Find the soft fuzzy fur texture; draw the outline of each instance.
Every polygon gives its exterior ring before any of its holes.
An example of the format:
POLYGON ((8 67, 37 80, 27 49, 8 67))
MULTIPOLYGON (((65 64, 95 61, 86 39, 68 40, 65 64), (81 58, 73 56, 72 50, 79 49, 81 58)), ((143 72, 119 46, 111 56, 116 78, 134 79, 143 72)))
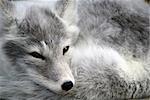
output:
POLYGON ((40 5, 40 7, 34 6, 27 8, 27 12, 18 15, 17 8, 12 3, 5 0, 0 0, 0 36, 0 91, 0 99, 17 100, 110 100, 135 99, 146 98, 150 97, 150 52, 149 15, 149 5, 140 0, 78 0, 77 4, 74 0, 61 0, 57 2, 55 8, 52 10, 48 7, 40 5), (69 92, 61 91, 60 86, 65 79, 75 81, 74 87, 69 92), (37 51, 41 56, 38 58, 33 57, 29 53, 37 51), (63 56, 63 48, 69 45, 70 47, 69 51, 63 56), (78 29, 76 25, 80 28, 80 33, 78 36, 78 29))

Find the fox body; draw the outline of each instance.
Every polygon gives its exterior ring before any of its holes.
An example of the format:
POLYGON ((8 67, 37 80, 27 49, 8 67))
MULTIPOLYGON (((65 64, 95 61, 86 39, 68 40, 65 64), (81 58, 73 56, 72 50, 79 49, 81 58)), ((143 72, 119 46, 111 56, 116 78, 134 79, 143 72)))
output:
POLYGON ((0 56, 0 99, 17 100, 92 100, 112 100, 131 99, 148 98, 150 95, 150 46, 149 23, 149 5, 140 0, 135 1, 129 0, 77 0, 79 1, 71 0, 61 0, 56 2, 54 8, 50 9, 50 7, 44 4, 34 4, 29 6, 21 13, 13 2, 1 0, 0 3, 1 7, 0 12, 0 56))

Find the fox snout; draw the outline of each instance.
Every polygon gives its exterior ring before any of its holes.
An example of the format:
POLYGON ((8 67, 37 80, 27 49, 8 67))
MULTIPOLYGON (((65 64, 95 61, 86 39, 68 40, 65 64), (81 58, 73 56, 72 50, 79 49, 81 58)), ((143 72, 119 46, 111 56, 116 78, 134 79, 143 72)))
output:
POLYGON ((73 87, 73 82, 71 81, 67 81, 69 82, 64 82, 61 86, 62 90, 68 91, 69 90, 73 87))
POLYGON ((38 73, 36 70, 32 69, 28 70, 28 73, 31 78, 32 76, 32 79, 33 81, 41 86, 46 88, 51 91, 55 93, 61 94, 66 92, 72 89, 75 84, 75 80, 71 70, 68 64, 66 63, 55 63, 54 65, 56 66, 51 66, 51 68, 46 72, 50 74, 47 75, 50 77, 47 77, 43 75, 41 74, 43 73, 38 73))
POLYGON ((60 71, 60 75, 59 76, 60 76, 61 88, 63 91, 68 91, 73 88, 72 87, 74 86, 75 82, 73 74, 72 74, 71 69, 69 68, 69 66, 65 66, 65 68, 64 67, 60 68, 59 72, 60 71), (60 71, 61 70, 61 71, 60 71))
MULTIPOLYGON (((73 76, 72 73, 69 72, 69 74, 67 70, 67 73, 63 72, 63 75, 61 75, 59 80, 57 81, 55 81, 58 86, 59 87, 60 87, 58 91, 56 91, 57 93, 66 92, 72 89, 75 84, 75 81, 73 76)), ((50 90, 52 89, 50 88, 49 88, 50 90)), ((56 89, 57 89, 57 88, 56 87, 56 89)), ((54 89, 54 91, 55 91, 55 90, 54 89)))
POLYGON ((75 82, 74 78, 72 74, 69 74, 67 73, 69 77, 64 77, 61 81, 60 79, 61 90, 65 92, 71 90, 75 83, 75 82))

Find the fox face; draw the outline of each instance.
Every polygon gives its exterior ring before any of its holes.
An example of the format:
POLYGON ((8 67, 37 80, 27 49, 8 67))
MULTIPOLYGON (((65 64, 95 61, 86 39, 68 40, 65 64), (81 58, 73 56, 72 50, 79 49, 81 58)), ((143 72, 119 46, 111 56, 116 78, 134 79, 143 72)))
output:
MULTIPOLYGON (((12 67, 14 67, 14 70, 18 73, 18 77, 20 74, 20 77, 26 76, 35 84, 37 84, 48 89, 53 92, 58 93, 66 92, 67 91, 71 89, 75 83, 75 81, 70 68, 70 62, 71 52, 72 50, 78 35, 78 29, 75 25, 75 21, 71 20, 66 20, 69 13, 67 14, 65 13, 65 9, 61 14, 58 8, 53 11, 52 12, 49 8, 43 7, 33 6, 29 8, 28 8, 22 20, 18 23, 16 23, 16 21, 12 19, 13 20, 11 24, 13 24, 8 27, 10 31, 7 31, 7 35, 5 37, 5 42, 3 45, 3 50, 5 54, 7 59, 11 62, 12 67)), ((61 7, 65 7, 67 5, 60 5, 61 7)), ((71 3, 68 7, 73 5, 71 3)), ((62 1, 58 1, 57 5, 58 3, 62 1)))

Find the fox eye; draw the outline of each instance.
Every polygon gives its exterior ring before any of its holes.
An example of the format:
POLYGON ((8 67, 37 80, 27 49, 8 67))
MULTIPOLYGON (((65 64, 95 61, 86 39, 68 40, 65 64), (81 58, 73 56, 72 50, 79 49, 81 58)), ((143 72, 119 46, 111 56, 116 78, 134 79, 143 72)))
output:
POLYGON ((45 57, 40 54, 37 52, 32 52, 28 54, 36 58, 38 58, 44 60, 45 60, 45 57))
POLYGON ((67 47, 63 48, 63 55, 69 50, 69 46, 65 46, 67 47))

